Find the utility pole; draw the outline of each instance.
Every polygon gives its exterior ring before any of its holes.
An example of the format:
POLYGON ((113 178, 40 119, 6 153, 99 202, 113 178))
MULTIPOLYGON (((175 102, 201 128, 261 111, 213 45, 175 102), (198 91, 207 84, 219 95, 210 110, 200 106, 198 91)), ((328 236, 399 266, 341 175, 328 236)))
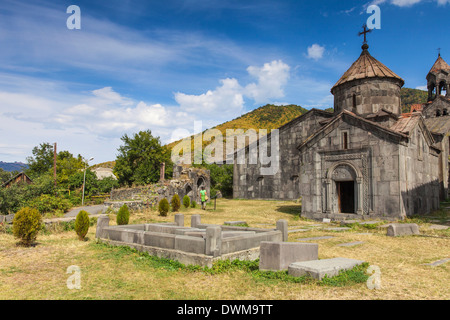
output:
POLYGON ((56 193, 57 182, 56 167, 57 151, 57 144, 55 141, 54 146, 54 152, 53 167, 54 183, 55 191, 55 195, 56 193))

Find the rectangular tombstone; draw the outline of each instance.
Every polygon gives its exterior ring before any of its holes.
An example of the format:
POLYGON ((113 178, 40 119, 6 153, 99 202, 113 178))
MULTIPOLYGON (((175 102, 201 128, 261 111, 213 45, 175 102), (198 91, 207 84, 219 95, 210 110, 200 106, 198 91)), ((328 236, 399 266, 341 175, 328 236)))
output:
POLYGON ((317 260, 318 258, 318 244, 312 243, 277 242, 262 241, 260 245, 260 259, 259 270, 287 270, 289 265, 294 262, 302 261, 317 260))
POLYGON ((391 237, 399 236, 416 235, 420 234, 418 225, 413 223, 405 224, 393 223, 388 226, 387 231, 387 236, 393 236, 391 237))
POLYGON ((353 259, 343 258, 333 258, 331 259, 327 259, 311 261, 296 262, 289 265, 288 270, 288 274, 292 276, 299 277, 306 275, 308 275, 316 279, 321 280, 326 276, 331 277, 338 275, 340 271, 345 270, 349 270, 358 265, 359 265, 365 262, 363 261, 353 259))

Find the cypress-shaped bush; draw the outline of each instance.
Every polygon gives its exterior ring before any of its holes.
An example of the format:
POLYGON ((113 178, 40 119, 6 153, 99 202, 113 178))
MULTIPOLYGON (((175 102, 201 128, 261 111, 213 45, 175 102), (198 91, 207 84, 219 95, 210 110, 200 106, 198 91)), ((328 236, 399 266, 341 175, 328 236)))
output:
POLYGON ((13 219, 13 225, 12 230, 15 237, 18 238, 23 245, 28 246, 32 245, 35 241, 38 233, 41 228, 42 218, 41 214, 36 209, 25 207, 18 211, 15 215, 13 219))
POLYGON ((125 203, 124 205, 121 206, 117 214, 116 221, 118 226, 119 225, 126 225, 129 223, 129 219, 130 215, 128 207, 125 203))
POLYGON ((179 194, 176 194, 172 197, 171 204, 173 212, 178 212, 180 208, 181 204, 180 199, 178 195, 179 194))
POLYGON ((185 208, 189 208, 190 204, 190 199, 188 195, 185 195, 183 198, 183 205, 185 208))
POLYGON ((88 231, 90 224, 89 216, 87 212, 83 210, 82 210, 76 215, 75 225, 74 227, 77 234, 79 238, 79 240, 84 240, 85 237, 88 231))
POLYGON ((167 216, 167 214, 169 210, 169 203, 167 199, 165 198, 164 198, 159 202, 158 209, 158 210, 161 216, 167 216))

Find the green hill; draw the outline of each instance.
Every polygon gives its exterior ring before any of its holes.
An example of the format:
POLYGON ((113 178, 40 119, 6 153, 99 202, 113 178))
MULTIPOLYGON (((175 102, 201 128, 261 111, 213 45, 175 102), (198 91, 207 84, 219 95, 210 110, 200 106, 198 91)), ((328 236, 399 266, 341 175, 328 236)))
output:
POLYGON ((428 94, 427 91, 420 90, 418 89, 402 88, 401 90, 402 110, 403 113, 410 112, 410 108, 412 104, 415 104, 426 103, 428 98, 428 94))
MULTIPOLYGON (((242 129, 246 130, 250 129, 254 129, 258 132, 259 128, 267 129, 269 133, 271 131, 269 130, 278 128, 292 120, 307 112, 309 110, 297 105, 290 105, 278 106, 270 104, 267 104, 249 112, 239 117, 216 126, 213 128, 220 130, 225 140, 227 129, 242 129)), ((401 88, 402 112, 409 112, 411 104, 426 103, 427 101, 427 92, 422 90, 406 88, 401 88)), ((114 168, 114 160, 103 164, 98 164, 94 167, 104 167, 114 168)), ((166 145, 171 149, 178 143, 181 141, 179 140, 166 145)), ((331 107, 325 110, 332 112, 333 108, 331 107)), ((203 142, 203 147, 207 146, 207 142, 203 142)), ((193 148, 193 138, 192 141, 192 150, 193 148)))

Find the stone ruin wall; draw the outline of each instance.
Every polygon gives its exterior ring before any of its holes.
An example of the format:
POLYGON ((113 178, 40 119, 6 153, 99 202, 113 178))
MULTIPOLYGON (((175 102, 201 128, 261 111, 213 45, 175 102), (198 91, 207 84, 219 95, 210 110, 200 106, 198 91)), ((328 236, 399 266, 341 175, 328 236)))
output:
POLYGON ((105 205, 117 211, 123 204, 127 204, 130 210, 138 210, 152 208, 156 207, 161 199, 166 198, 169 202, 175 194, 179 195, 181 201, 184 196, 188 195, 192 201, 200 202, 199 196, 199 192, 202 186, 204 186, 209 197, 210 195, 210 171, 205 169, 176 165, 173 170, 173 179, 161 181, 157 183, 139 187, 112 189, 109 200, 105 201, 105 205))

